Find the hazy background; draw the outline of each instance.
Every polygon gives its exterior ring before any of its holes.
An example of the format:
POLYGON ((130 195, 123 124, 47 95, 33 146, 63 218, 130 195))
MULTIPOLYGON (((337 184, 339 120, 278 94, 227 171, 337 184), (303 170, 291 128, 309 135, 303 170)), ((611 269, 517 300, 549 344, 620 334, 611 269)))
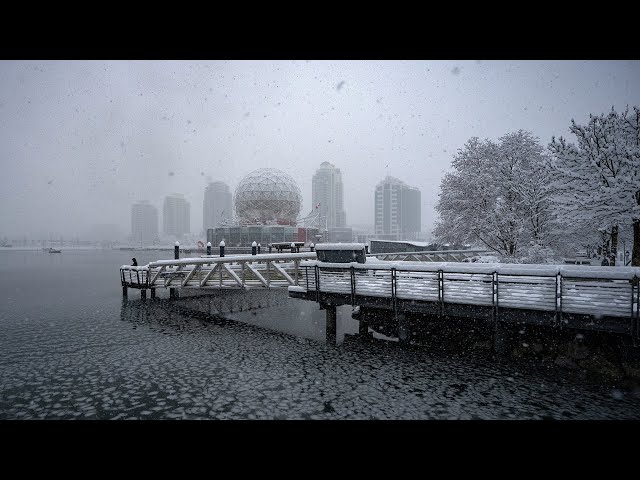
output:
POLYGON ((147 199, 161 211, 165 194, 183 193, 191 205, 191 232, 202 230, 202 203, 207 180, 223 180, 234 190, 241 178, 254 169, 271 166, 287 171, 301 187, 304 201, 301 216, 311 210, 311 177, 322 161, 331 161, 342 170, 348 226, 373 225, 375 185, 388 173, 422 190, 422 231, 432 231, 440 181, 454 154, 471 136, 494 139, 519 129, 531 130, 546 146, 552 135, 568 137, 571 118, 586 124, 589 115, 640 104, 640 61, 304 61, 0 61, 0 235, 27 235, 38 238, 87 235, 95 224, 117 224, 125 235, 129 235, 131 203, 147 199))

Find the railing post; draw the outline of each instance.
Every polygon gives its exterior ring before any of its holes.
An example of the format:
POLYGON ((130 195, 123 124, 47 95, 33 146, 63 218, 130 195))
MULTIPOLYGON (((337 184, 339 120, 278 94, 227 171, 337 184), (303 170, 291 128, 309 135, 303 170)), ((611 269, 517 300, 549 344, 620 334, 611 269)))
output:
POLYGON ((634 340, 640 338, 640 278, 635 274, 632 283, 632 298, 631 315, 633 324, 632 326, 634 340), (634 312, 634 289, 635 291, 635 315, 634 312))
POLYGON ((351 305, 355 307, 355 269, 352 265, 350 268, 351 278, 351 305))
POLYGON ((493 272, 492 277, 492 301, 493 309, 492 313, 494 325, 494 329, 497 321, 497 316, 498 314, 497 309, 498 299, 497 272, 493 272))
MULTIPOLYGON (((266 265, 266 271, 267 275, 266 278, 267 284, 267 288, 271 287, 270 286, 270 270, 271 261, 269 260, 267 260, 266 265)), ((271 251, 271 246, 269 248, 271 251)))
POLYGON ((318 303, 320 296, 320 280, 319 269, 318 265, 314 265, 315 272, 315 276, 316 296, 316 300, 318 303))
POLYGON ((253 240, 251 247, 252 247, 252 251, 251 253, 252 255, 256 255, 257 253, 257 243, 254 241, 253 240))
POLYGON ((259 255, 261 252, 261 245, 262 244, 258 243, 257 248, 257 254, 259 255))
POLYGON ((315 251, 315 244, 312 242, 310 245, 310 251, 313 252, 315 251))
MULTIPOLYGON (((179 259, 179 243, 177 240, 174 245, 174 259, 179 259)), ((178 293, 176 288, 170 288, 170 298, 174 298, 178 297, 178 293)))
POLYGON ((499 276, 497 272, 495 273, 496 285, 496 320, 499 320, 499 276))
POLYGON ((211 242, 207 242, 207 255, 211 255, 212 250, 212 246, 211 242))
POLYGON ((443 270, 438 270, 438 291, 440 307, 440 316, 443 316, 444 310, 444 287, 443 270))
POLYGON ((559 272, 556 276, 556 325, 562 325, 562 276, 559 272))
POLYGON ((294 259, 294 271, 295 279, 294 284, 295 286, 299 286, 298 276, 299 268, 299 264, 300 260, 298 259, 294 259))
POLYGON ((225 244, 224 240, 222 240, 219 245, 220 251, 220 257, 224 257, 225 244))
POLYGON ((391 271, 391 285, 392 303, 394 314, 397 320, 397 318, 396 285, 396 268, 392 268, 391 271))
POLYGON ((290 244, 291 249, 291 253, 296 253, 296 247, 294 242, 291 242, 291 246, 290 244))

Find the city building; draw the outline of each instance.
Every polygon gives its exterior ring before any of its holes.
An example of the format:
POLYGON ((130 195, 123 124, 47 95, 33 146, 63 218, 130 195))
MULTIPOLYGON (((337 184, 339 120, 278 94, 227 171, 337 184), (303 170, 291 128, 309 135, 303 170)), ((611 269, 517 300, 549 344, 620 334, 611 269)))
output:
POLYGON ((392 240, 415 240, 420 236, 421 226, 421 193, 419 189, 409 186, 395 177, 388 176, 376 186, 375 193, 375 237, 379 239, 392 240))
POLYGON ((168 236, 179 238, 186 234, 190 233, 190 205, 183 195, 176 193, 165 197, 163 211, 163 233, 168 236))
POLYGON ((158 242, 158 213, 157 208, 152 205, 147 201, 141 201, 132 205, 131 214, 131 240, 142 244, 158 242))
POLYGON ((205 190, 203 205, 203 231, 206 233, 209 228, 217 228, 221 223, 230 221, 233 216, 232 194, 228 185, 220 181, 216 181, 208 184, 205 190))
POLYGON ((350 227, 329 227, 327 231, 328 233, 328 242, 335 243, 353 243, 353 229, 350 227))
POLYGON ((234 193, 234 206, 236 215, 234 221, 221 226, 206 228, 207 240, 217 247, 223 239, 227 247, 249 247, 254 241, 266 248, 271 243, 293 242, 316 243, 320 234, 318 228, 303 222, 299 223, 297 218, 301 208, 302 198, 299 187, 290 175, 278 169, 272 168, 261 168, 251 172, 240 181, 234 193))
POLYGON ((346 214, 344 210, 344 191, 340 169, 328 162, 323 162, 312 178, 312 210, 309 215, 320 214, 326 218, 326 228, 331 228, 335 227, 342 228, 346 226, 346 214))
POLYGON ((254 241, 266 249, 270 243, 295 242, 303 242, 307 245, 314 243, 318 243, 318 236, 322 237, 317 229, 299 227, 284 225, 234 225, 236 226, 220 227, 207 229, 207 240, 214 246, 218 246, 222 240, 227 247, 246 247, 251 245, 254 241))

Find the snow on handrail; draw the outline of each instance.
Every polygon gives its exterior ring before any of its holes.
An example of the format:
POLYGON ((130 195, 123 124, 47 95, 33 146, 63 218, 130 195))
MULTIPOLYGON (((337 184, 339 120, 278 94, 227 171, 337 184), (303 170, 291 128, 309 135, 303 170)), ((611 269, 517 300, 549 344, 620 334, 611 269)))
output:
POLYGON ((631 280, 635 276, 640 277, 640 267, 603 267, 583 265, 541 264, 466 263, 462 262, 414 262, 370 261, 368 258, 366 263, 330 263, 311 260, 301 263, 301 267, 310 267, 317 266, 321 268, 342 269, 348 269, 352 267, 359 270, 388 270, 434 272, 441 271, 451 273, 495 273, 507 275, 532 276, 554 276, 559 274, 568 278, 585 278, 631 280))

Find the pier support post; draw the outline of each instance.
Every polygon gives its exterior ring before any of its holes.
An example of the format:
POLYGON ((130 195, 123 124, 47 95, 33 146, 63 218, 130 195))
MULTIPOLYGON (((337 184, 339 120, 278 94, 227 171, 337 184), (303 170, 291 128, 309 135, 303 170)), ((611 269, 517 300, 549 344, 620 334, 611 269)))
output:
POLYGON ((128 289, 126 285, 124 285, 123 284, 122 289, 123 298, 127 298, 128 294, 128 289))
POLYGON ((494 354, 500 357, 508 356, 513 349, 513 341, 510 330, 507 325, 502 324, 501 322, 497 321, 494 326, 493 345, 493 350, 494 354))
POLYGON ((368 335, 368 323, 364 318, 360 318, 359 323, 359 335, 363 337, 369 336, 368 335))
POLYGON ((326 312, 326 339, 327 343, 336 343, 337 318, 337 311, 335 305, 323 305, 326 312))
POLYGON ((409 344, 410 336, 411 334, 408 322, 405 314, 399 313, 396 318, 397 318, 397 322, 398 334, 399 343, 404 344, 409 344))
POLYGON ((150 290, 151 292, 151 296, 150 294, 151 299, 152 299, 156 298, 156 294, 155 290, 156 290, 155 288, 151 288, 150 290))
POLYGON ((146 299, 146 289, 141 289, 141 299, 146 299))

